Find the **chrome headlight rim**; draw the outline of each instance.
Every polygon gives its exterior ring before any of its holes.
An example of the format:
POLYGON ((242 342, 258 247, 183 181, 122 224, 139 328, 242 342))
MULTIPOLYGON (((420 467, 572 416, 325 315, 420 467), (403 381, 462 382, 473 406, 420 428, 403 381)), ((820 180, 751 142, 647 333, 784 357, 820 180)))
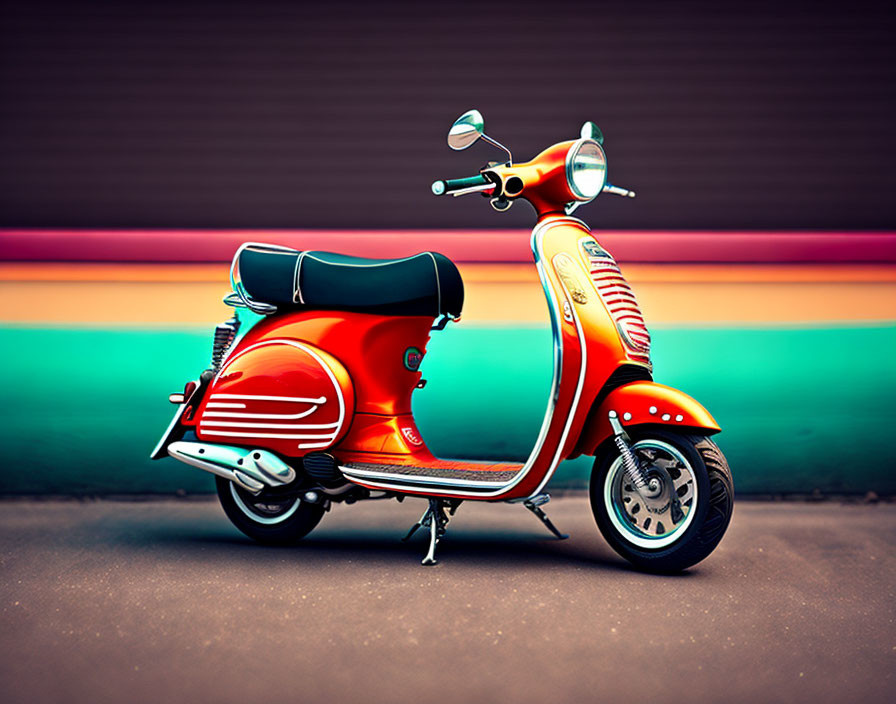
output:
POLYGON ((607 181, 606 155, 601 144, 595 140, 590 138, 582 138, 573 143, 567 152, 565 162, 565 168, 567 183, 571 193, 576 200, 580 202, 589 202, 599 195, 607 181), (604 165, 602 182, 595 195, 586 195, 577 187, 574 177, 574 170, 575 160, 582 148, 585 144, 592 145, 597 148, 603 158, 604 165))

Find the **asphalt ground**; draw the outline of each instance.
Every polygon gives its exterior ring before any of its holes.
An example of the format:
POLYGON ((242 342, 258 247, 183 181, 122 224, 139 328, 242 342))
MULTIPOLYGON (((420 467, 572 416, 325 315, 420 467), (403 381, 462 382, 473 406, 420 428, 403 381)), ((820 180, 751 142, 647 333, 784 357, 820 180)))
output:
POLYGON ((896 505, 865 505, 739 502, 728 534, 713 556, 681 577, 638 574, 613 554, 596 530, 585 498, 553 500, 547 512, 572 538, 557 542, 520 506, 464 504, 451 524, 436 567, 421 567, 425 537, 403 543, 398 540, 423 509, 421 500, 336 507, 299 547, 275 549, 256 546, 232 528, 216 503, 206 501, 98 502, 0 501, 0 702, 19 702, 477 702, 879 702, 896 700, 894 601, 896 505))

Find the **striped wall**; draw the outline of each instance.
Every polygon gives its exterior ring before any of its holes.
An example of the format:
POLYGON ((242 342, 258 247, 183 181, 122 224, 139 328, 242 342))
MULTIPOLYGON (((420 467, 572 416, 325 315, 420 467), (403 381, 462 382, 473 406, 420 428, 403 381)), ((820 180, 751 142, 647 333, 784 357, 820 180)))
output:
MULTIPOLYGON (((207 475, 169 460, 152 463, 145 459, 172 410, 164 398, 207 365, 213 326, 232 312, 219 301, 229 289, 227 260, 239 241, 259 240, 366 255, 398 256, 431 247, 457 260, 466 284, 467 302, 462 322, 434 334, 422 369, 428 386, 415 394, 414 408, 427 443, 441 456, 520 459, 526 455, 540 423, 550 379, 550 338, 542 293, 527 251, 526 231, 472 232, 395 231, 386 233, 273 231, 269 232, 90 232, 0 230, 0 486, 1 493, 131 493, 212 490, 207 475)), ((888 436, 896 423, 892 401, 896 378, 896 235, 884 233, 608 233, 597 235, 617 257, 640 300, 654 339, 655 379, 681 388, 703 402, 724 427, 719 441, 730 458, 740 492, 896 492, 896 449, 889 443, 862 450, 862 439, 888 436)), ((589 469, 587 460, 575 460, 561 467, 553 486, 582 486, 589 469)))
POLYGON ((505 214, 492 213, 479 198, 459 202, 430 195, 429 184, 436 179, 470 175, 501 153, 480 143, 460 155, 445 146, 446 129, 457 116, 474 106, 483 112, 489 134, 511 148, 517 161, 527 160, 552 143, 575 137, 584 120, 595 120, 605 134, 611 181, 638 191, 637 202, 609 198, 599 205, 604 226, 637 229, 892 229, 896 220, 893 124, 896 120, 896 17, 891 4, 874 0, 829 3, 782 0, 735 3, 712 0, 613 2, 578 0, 454 0, 450 2, 242 0, 127 0, 22 0, 0 4, 0 151, 0 220, 4 226, 127 227, 525 228, 532 211, 522 202, 505 214))

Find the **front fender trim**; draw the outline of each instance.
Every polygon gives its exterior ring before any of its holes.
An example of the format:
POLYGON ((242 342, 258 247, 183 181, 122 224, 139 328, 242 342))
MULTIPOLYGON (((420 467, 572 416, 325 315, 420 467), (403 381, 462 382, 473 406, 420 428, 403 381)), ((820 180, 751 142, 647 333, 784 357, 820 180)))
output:
POLYGON ((720 432, 721 428, 709 412, 697 401, 679 390, 650 381, 635 381, 616 388, 607 395, 595 412, 591 413, 579 439, 574 454, 594 455, 599 445, 614 434, 608 419, 608 411, 615 410, 625 427, 647 424, 667 427, 671 430, 678 428, 698 431, 705 436, 720 432))

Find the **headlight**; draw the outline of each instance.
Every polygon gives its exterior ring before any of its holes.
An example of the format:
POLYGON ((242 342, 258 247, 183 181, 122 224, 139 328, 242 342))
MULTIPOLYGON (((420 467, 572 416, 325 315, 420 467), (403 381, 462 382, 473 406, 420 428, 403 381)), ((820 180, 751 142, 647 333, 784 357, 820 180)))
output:
POLYGON ((589 201, 596 197, 602 190, 606 182, 606 156, 600 144, 592 139, 581 139, 571 146, 566 157, 566 173, 569 187, 576 200, 583 201, 589 201))

